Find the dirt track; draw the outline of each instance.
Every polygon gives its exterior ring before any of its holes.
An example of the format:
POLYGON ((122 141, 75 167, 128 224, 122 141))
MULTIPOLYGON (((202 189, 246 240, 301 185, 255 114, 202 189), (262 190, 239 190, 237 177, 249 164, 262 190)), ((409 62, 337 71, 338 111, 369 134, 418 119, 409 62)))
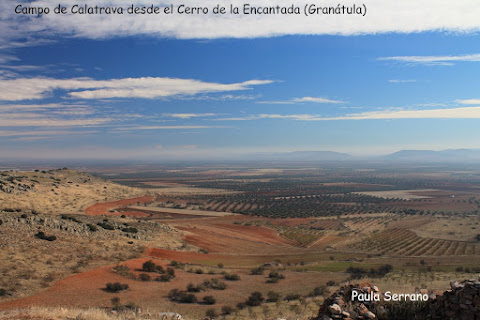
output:
POLYGON ((133 204, 142 203, 151 203, 155 198, 151 195, 143 195, 145 196, 134 198, 121 200, 110 202, 97 203, 92 205, 85 209, 85 212, 89 215, 122 215, 118 213, 108 212, 116 208, 128 206, 133 204))

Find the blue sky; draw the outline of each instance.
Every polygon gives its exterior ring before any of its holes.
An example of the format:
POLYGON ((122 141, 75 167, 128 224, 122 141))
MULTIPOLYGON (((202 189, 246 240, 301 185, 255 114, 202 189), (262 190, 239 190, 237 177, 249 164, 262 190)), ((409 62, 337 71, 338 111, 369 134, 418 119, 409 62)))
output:
MULTIPOLYGON (((44 28, 13 37, 5 29, 0 36, 0 148, 3 157, 72 158, 114 158, 145 159, 200 158, 232 156, 261 152, 280 152, 310 150, 329 150, 361 154, 382 154, 403 149, 479 148, 480 94, 478 76, 480 72, 480 37, 477 26, 466 25, 463 32, 429 29, 413 33, 407 30, 355 33, 355 24, 349 34, 337 35, 327 31, 317 35, 301 31, 282 34, 211 36, 209 31, 191 38, 183 36, 133 30, 130 34, 119 34, 106 28, 102 37, 94 27, 75 27, 68 33, 48 19, 44 28)), ((4 14, 2 20, 14 25, 16 19, 4 14)))

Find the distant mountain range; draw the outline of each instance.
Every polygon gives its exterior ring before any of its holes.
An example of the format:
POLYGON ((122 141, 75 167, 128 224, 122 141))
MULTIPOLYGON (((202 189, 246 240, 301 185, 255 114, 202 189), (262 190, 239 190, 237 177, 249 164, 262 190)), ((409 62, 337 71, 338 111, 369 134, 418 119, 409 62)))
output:
POLYGON ((388 155, 384 157, 386 160, 399 161, 433 162, 467 162, 480 161, 480 149, 449 149, 447 150, 436 151, 428 150, 404 150, 393 153, 388 155))
POLYGON ((393 162, 419 162, 423 163, 428 162, 446 162, 450 163, 455 162, 462 163, 480 162, 480 149, 449 149, 440 151, 426 150, 403 150, 393 153, 381 156, 359 157, 344 153, 329 151, 302 151, 283 153, 271 153, 255 154, 255 158, 259 160, 294 161, 342 161, 346 162, 353 161, 370 161, 393 162))

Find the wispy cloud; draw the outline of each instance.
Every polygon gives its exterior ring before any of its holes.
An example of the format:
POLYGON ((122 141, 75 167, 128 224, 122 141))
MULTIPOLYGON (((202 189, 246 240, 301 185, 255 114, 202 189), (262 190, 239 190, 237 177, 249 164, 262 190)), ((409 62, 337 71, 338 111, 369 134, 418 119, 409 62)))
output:
POLYGON ((387 81, 390 83, 412 83, 417 82, 417 80, 411 79, 392 79, 387 81))
POLYGON ((221 128, 226 128, 222 126, 217 126, 195 125, 181 125, 159 126, 148 126, 142 125, 140 126, 130 126, 114 128, 112 131, 124 131, 145 130, 175 130, 196 129, 200 129, 221 128))
POLYGON ((471 105, 480 105, 480 99, 467 99, 463 100, 457 100, 454 102, 460 103, 458 104, 471 105))
POLYGON ((268 119, 277 119, 301 121, 325 121, 348 120, 378 120, 401 119, 480 119, 480 107, 465 107, 461 108, 436 109, 420 110, 415 110, 391 109, 379 111, 372 111, 359 113, 355 113, 332 117, 326 117, 316 114, 265 114, 251 115, 242 117, 222 118, 214 119, 218 121, 242 121, 268 119))
POLYGON ((438 56, 403 56, 381 57, 377 60, 384 61, 394 61, 406 63, 411 64, 438 65, 450 66, 457 62, 480 62, 480 54, 466 54, 464 55, 460 55, 438 56))
POLYGON ((330 99, 322 97, 313 97, 305 96, 307 97, 295 98, 289 100, 271 101, 258 101, 255 103, 264 104, 287 104, 306 103, 304 102, 313 103, 320 103, 324 104, 326 103, 335 104, 339 104, 344 103, 343 101, 335 100, 330 99))
POLYGON ((106 125, 115 122, 122 122, 131 118, 129 114, 114 116, 113 113, 108 116, 97 114, 94 108, 83 104, 65 104, 59 103, 57 104, 8 104, 0 105, 0 128, 3 127, 13 128, 18 127, 72 127, 84 127, 106 125))
MULTIPOLYGON (((12 14, 16 3, 11 1, 0 1, 0 38, 5 44, 25 38, 41 35, 49 40, 59 35, 100 39, 123 36, 142 35, 193 39, 236 38, 249 38, 288 35, 320 35, 324 34, 343 35, 373 34, 395 32, 408 33, 430 31, 477 32, 480 27, 480 10, 477 0, 467 0, 457 1, 453 7, 451 1, 423 0, 420 9, 416 0, 391 1, 381 0, 369 0, 366 4, 369 9, 367 16, 335 15, 314 15, 307 17, 300 15, 283 16, 275 15, 241 15, 189 15, 173 14, 160 19, 155 15, 75 15, 69 14, 60 16, 51 14, 39 17, 35 15, 23 16, 12 14)), ((29 6, 55 7, 59 2, 55 0, 30 1, 29 6)), ((132 3, 127 0, 115 0, 114 5, 126 8, 132 3)), ((257 0, 254 6, 269 7, 273 3, 268 0, 257 0)), ((218 3, 213 0, 204 0, 201 5, 212 8, 218 3)), ((112 5, 112 0, 97 0, 96 4, 100 6, 112 5)), ((328 1, 322 3, 322 7, 337 6, 338 2, 328 1)), ((294 3, 302 9, 309 2, 305 0, 300 0, 294 3)), ((198 1, 186 0, 183 4, 190 6, 198 6, 198 1)), ((242 7, 241 1, 233 1, 231 4, 242 7)))
POLYGON ((133 98, 145 98, 149 99, 156 98, 169 97, 181 95, 195 95, 201 93, 223 92, 245 90, 252 89, 253 86, 268 84, 274 82, 270 80, 251 80, 243 82, 227 84, 208 82, 193 79, 161 78, 146 77, 142 78, 131 78, 104 80, 96 80, 89 78, 60 79, 36 77, 32 78, 0 79, 0 92, 2 92, 0 100, 13 101, 32 99, 41 99, 52 95, 55 90, 61 90, 68 91, 67 95, 72 98, 83 99, 133 98))
POLYGON ((0 64, 4 64, 9 63, 13 61, 19 61, 19 58, 15 56, 12 55, 0 54, 0 64))
POLYGON ((98 131, 83 131, 61 130, 53 130, 47 131, 43 130, 25 131, 10 131, 0 130, 0 137, 4 137, 27 136, 35 136, 40 135, 44 136, 59 135, 81 135, 97 133, 98 131))
POLYGON ((210 117, 218 115, 214 113, 163 113, 162 115, 163 117, 167 117, 183 119, 187 119, 201 117, 210 117))

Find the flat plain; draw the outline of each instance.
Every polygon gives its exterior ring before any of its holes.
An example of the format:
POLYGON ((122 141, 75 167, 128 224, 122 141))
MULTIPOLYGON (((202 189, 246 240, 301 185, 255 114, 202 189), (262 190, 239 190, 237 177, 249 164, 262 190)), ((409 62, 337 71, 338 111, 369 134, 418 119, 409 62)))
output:
POLYGON ((220 314, 229 308, 227 319, 247 319, 277 315, 306 319, 316 314, 323 298, 347 280, 373 282, 393 290, 414 291, 421 288, 437 291, 445 290, 450 280, 471 277, 480 262, 480 243, 477 238, 480 226, 480 175, 474 171, 395 170, 387 168, 371 171, 309 167, 279 168, 245 167, 229 168, 204 167, 146 168, 136 171, 114 168, 98 170, 89 174, 66 169, 1 172, 0 243, 1 247, 0 307, 6 320, 12 311, 35 306, 43 310, 98 308, 108 310, 121 304, 155 313, 178 312, 188 319, 200 319, 211 309, 220 314), (250 306, 244 303, 255 290, 272 299, 258 306, 250 306), (174 289, 194 296, 198 301, 180 301, 171 294, 174 289), (108 292, 107 283, 128 284, 128 290, 108 292), (386 264, 392 268, 388 273, 379 275, 375 271, 386 264), (143 267, 148 260, 161 267, 150 269, 143 267), (223 290, 215 289, 211 282, 224 284, 223 290), (170 267, 175 276, 167 276, 170 267))

